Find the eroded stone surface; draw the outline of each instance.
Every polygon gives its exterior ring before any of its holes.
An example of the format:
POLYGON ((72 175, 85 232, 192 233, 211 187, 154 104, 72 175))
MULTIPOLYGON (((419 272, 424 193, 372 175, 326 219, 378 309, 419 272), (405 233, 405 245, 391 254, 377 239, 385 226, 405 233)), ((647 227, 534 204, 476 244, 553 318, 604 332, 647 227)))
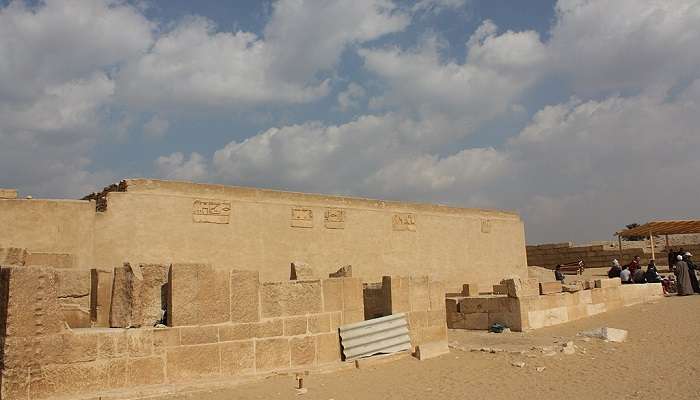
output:
POLYGON ((231 300, 229 290, 229 270, 217 270, 206 264, 172 264, 170 271, 170 287, 168 292, 170 297, 168 304, 168 326, 198 325, 221 323, 230 321, 230 304, 231 300))
POLYGON ((263 317, 278 317, 300 315, 312 313, 318 313, 322 311, 322 290, 321 281, 296 281, 284 282, 264 283, 261 287, 261 297, 262 313, 263 317))

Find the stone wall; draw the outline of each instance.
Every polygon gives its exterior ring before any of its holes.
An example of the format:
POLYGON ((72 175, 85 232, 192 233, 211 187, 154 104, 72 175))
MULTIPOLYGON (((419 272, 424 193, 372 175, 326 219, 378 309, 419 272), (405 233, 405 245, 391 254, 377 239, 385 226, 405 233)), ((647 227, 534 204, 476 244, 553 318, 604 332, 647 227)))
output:
MULTIPOLYGON (((626 306, 652 301, 663 296, 662 284, 641 284, 621 285, 619 278, 597 280, 594 288, 572 292, 562 292, 561 283, 551 282, 542 285, 559 285, 558 290, 540 289, 542 293, 551 293, 543 295, 526 290, 518 294, 510 290, 508 296, 460 297, 447 298, 447 316, 448 326, 453 329, 487 330, 493 323, 499 323, 516 331, 523 331, 555 325, 587 317, 626 306)), ((516 280, 507 280, 507 284, 513 285, 516 280)))
MULTIPOLYGON (((646 265, 651 257, 651 251, 643 248, 633 248, 623 247, 622 257, 617 247, 613 248, 603 245, 575 246, 570 243, 553 243, 526 247, 528 265, 545 267, 553 269, 556 265, 584 260, 586 268, 609 268, 613 259, 618 259, 622 265, 629 263, 636 255, 640 256, 642 264, 646 265)), ((667 254, 665 246, 660 246, 655 249, 656 265, 667 265, 667 254)), ((676 250, 681 247, 690 252, 700 254, 700 244, 670 247, 676 250)))

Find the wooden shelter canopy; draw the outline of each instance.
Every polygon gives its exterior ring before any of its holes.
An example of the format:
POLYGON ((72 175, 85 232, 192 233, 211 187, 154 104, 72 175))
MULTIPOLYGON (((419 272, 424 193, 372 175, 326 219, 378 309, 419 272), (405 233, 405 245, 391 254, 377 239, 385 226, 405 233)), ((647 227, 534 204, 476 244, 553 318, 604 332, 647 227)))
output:
POLYGON ((644 236, 657 235, 693 234, 700 233, 700 220, 679 220, 677 221, 653 221, 634 228, 625 230, 617 233, 618 237, 644 236))

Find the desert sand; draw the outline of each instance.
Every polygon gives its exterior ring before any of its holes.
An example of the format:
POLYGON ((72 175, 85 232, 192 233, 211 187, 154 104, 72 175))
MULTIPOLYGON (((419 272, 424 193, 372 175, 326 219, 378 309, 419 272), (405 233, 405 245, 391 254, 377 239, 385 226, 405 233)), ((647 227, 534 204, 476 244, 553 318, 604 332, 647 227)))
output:
POLYGON ((490 334, 482 332, 450 331, 451 353, 422 362, 411 358, 360 368, 307 376, 304 381, 307 393, 297 394, 294 376, 280 376, 228 388, 167 396, 167 400, 293 399, 319 400, 372 399, 524 399, 700 399, 700 377, 698 371, 700 360, 700 296, 666 298, 656 302, 629 307, 590 318, 527 333, 490 334), (585 339, 576 333, 604 326, 629 330, 629 337, 625 343, 610 343, 597 339, 585 339), (562 344, 569 341, 575 342, 576 353, 568 356, 561 352, 562 344), (495 348, 499 352, 491 353, 471 350, 483 347, 495 348), (519 363, 526 363, 523 367, 513 366, 519 363))

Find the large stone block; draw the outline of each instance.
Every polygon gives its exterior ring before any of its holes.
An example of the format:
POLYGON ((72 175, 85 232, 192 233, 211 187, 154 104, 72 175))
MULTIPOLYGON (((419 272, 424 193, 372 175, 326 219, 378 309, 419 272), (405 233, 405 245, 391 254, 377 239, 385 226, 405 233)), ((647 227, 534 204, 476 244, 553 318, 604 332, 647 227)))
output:
POLYGON ((6 289, 1 292, 2 299, 0 304, 8 305, 0 309, 0 329, 7 337, 20 336, 26 337, 56 334, 66 330, 58 300, 58 287, 56 274, 54 269, 45 267, 2 267, 0 274, 0 280, 6 289))
POLYGON ((219 343, 219 347, 221 358, 221 373, 228 376, 250 374, 255 372, 255 361, 254 340, 246 340, 248 341, 226 342, 219 343))
POLYGON ((445 310, 445 295, 446 291, 445 286, 443 282, 439 281, 429 280, 430 304, 430 310, 445 310))
POLYGON ((91 269, 91 274, 90 307, 91 319, 95 327, 110 327, 110 312, 112 296, 113 271, 102 270, 98 269, 91 269))
POLYGON ((153 329, 128 329, 126 332, 127 346, 129 357, 145 357, 153 354, 153 329))
POLYGON ((364 310, 363 289, 362 280, 359 278, 340 278, 343 283, 343 311, 353 311, 364 310))
POLYGON ((562 286, 560 282, 540 282, 540 294, 543 295, 558 293, 562 292, 562 286))
POLYGON ((231 320, 231 310, 230 306, 231 298, 229 291, 230 270, 217 270, 206 264, 173 264, 170 269, 168 312, 167 322, 169 326, 197 325, 223 323, 231 320))
POLYGON ((264 283, 261 287, 261 299, 262 315, 264 318, 300 315, 322 312, 322 285, 320 280, 318 281, 302 281, 274 282, 264 283))
POLYGON ((33 252, 27 253, 26 262, 26 266, 47 266, 59 269, 69 269, 75 267, 75 258, 73 254, 61 253, 33 252))
POLYGON ((308 320, 308 326, 309 332, 313 334, 330 332, 330 313, 325 313, 323 314, 317 314, 309 315, 308 320))
POLYGON ((599 279, 595 280, 595 288, 603 288, 616 287, 621 286, 621 282, 620 278, 613 278, 611 279, 599 279))
POLYGON ((340 347, 339 336, 337 332, 326 334, 320 334, 315 337, 316 341, 317 362, 320 364, 336 362, 340 361, 340 347))
POLYGON ((307 333, 307 328, 308 326, 307 321, 307 317, 302 316, 300 317, 292 317, 284 319, 284 335, 287 336, 303 335, 307 333))
POLYGON ((231 297, 230 301, 231 307, 231 322, 254 322, 259 321, 260 317, 259 292, 259 271, 246 271, 232 270, 230 274, 230 283, 231 297))
POLYGON ((505 297, 468 297, 460 300, 459 305, 459 311, 466 314, 471 313, 476 313, 487 312, 491 313, 496 312, 514 312, 517 308, 518 300, 516 299, 505 297))
POLYGON ((212 343, 218 342, 218 326, 208 325, 210 326, 198 326, 180 327, 180 345, 190 345, 212 343))
POLYGON ((290 350, 289 339, 285 338, 275 338, 273 339, 257 339, 255 342, 255 351, 256 369, 258 372, 263 371, 268 371, 286 369, 290 367, 290 350))
POLYGON ((151 385, 164 383, 165 373, 165 367, 164 358, 157 356, 152 357, 134 358, 128 359, 128 381, 130 385, 151 385))
POLYGON ((398 313, 411 311, 411 306, 409 294, 409 277, 391 276, 384 276, 382 280, 382 285, 385 289, 388 300, 388 303, 390 314, 394 314, 398 313))
POLYGON ((291 338, 290 341, 291 366, 294 367, 313 365, 316 360, 316 347, 315 338, 312 336, 303 336, 305 337, 291 338))
POLYGON ((343 283, 342 279, 332 278, 330 279, 326 279, 322 281, 323 285, 323 289, 324 311, 343 311, 343 283))
POLYGON ((450 314, 447 322, 449 329, 483 330, 487 330, 489 327, 489 313, 479 312, 481 313, 470 313, 466 314, 460 313, 450 314))
POLYGON ((524 280, 516 278, 511 279, 506 279, 501 282, 506 285, 506 290, 508 297, 515 298, 529 297, 534 296, 538 296, 540 293, 539 283, 537 279, 532 279, 532 278, 524 280))
POLYGON ((206 378, 212 378, 220 375, 219 344, 207 344, 203 345, 182 346, 166 349, 166 364, 167 378, 169 382, 189 381, 206 378))
POLYGON ((29 368, 25 368, 13 369, 5 368, 0 371, 0 382, 1 386, 0 391, 0 398, 5 399, 17 399, 28 400, 29 384, 29 368))
POLYGON ((114 358, 125 357, 128 353, 127 335, 125 330, 118 330, 113 330, 98 333, 98 356, 101 358, 114 358))
POLYGON ((115 268, 113 285, 110 320, 110 326, 115 327, 130 327, 153 326, 162 319, 166 297, 166 288, 168 281, 168 265, 148 264, 135 265, 125 264, 126 266, 115 268))
POLYGON ((28 257, 27 249, 21 248, 7 247, 9 248, 0 248, 0 265, 5 266, 22 266, 26 265, 26 261, 28 257))
POLYGON ((409 291, 411 311, 427 311, 430 307, 429 277, 425 276, 417 277, 413 276, 409 278, 409 291))
POLYGON ((316 278, 313 270, 308 264, 299 261, 291 262, 290 271, 290 280, 315 280, 316 278))
POLYGON ((90 316, 90 309, 82 307, 76 304, 61 304, 61 310, 63 319, 67 324, 70 328, 89 328, 92 326, 90 316))
POLYGON ((32 368, 30 374, 29 399, 39 399, 53 397, 75 395, 109 388, 109 361, 99 362, 43 365, 38 368, 32 368))
POLYGON ((90 270, 62 269, 64 270, 56 270, 58 287, 58 295, 59 299, 62 303, 75 304, 88 308, 89 304, 91 284, 91 279, 90 270))
POLYGON ((432 358, 437 357, 444 354, 448 354, 449 352, 447 341, 438 341, 434 342, 425 342, 417 347, 416 356, 420 361, 432 358))
POLYGON ((18 197, 18 193, 17 189, 1 188, 0 189, 0 199, 17 199, 18 197))

